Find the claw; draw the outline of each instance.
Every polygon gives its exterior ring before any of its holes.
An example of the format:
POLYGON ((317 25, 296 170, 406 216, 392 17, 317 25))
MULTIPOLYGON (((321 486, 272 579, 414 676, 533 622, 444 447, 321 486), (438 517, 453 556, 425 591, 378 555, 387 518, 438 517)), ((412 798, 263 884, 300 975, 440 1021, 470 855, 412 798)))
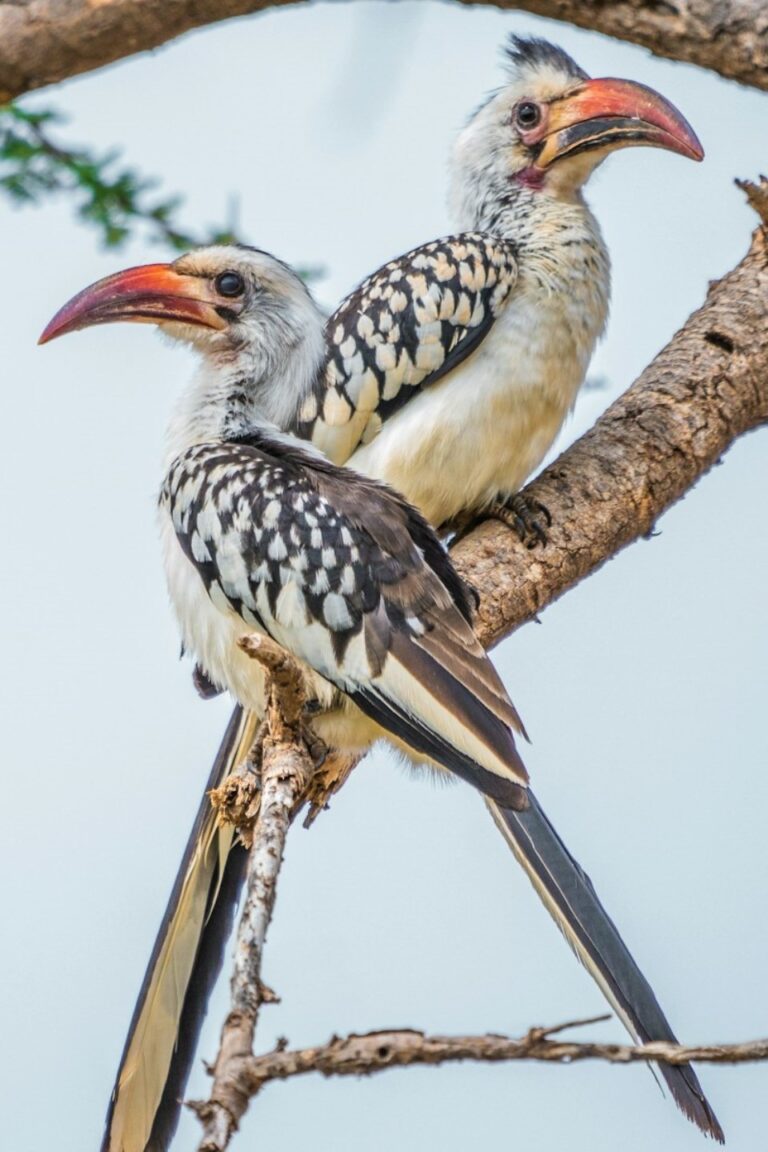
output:
POLYGON ((537 544, 545 546, 548 541, 547 529, 552 526, 552 516, 547 507, 536 499, 518 493, 506 500, 495 503, 490 510, 491 516, 504 522, 517 533, 521 541, 530 549, 535 548, 537 544))
POLYGON ((315 769, 317 770, 322 767, 328 754, 328 749, 325 743, 316 734, 308 724, 302 723, 301 730, 301 737, 306 747, 315 769))

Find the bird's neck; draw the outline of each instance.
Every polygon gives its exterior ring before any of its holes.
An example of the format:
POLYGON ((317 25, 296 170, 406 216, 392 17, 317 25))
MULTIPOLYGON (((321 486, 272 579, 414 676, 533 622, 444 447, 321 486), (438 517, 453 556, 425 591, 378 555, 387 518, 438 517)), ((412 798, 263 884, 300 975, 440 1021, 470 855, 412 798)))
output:
POLYGON ((543 189, 535 189, 510 179, 506 173, 469 171, 455 173, 451 197, 451 208, 455 226, 462 230, 482 231, 515 242, 520 256, 521 271, 541 269, 548 276, 572 267, 575 261, 586 260, 595 265, 594 271, 608 283, 610 274, 608 254, 597 221, 579 191, 567 199, 553 196, 543 189))
POLYGON ((228 352, 205 355, 190 384, 178 400, 167 431, 167 464, 195 444, 215 440, 232 440, 242 438, 259 431, 290 427, 295 422, 299 408, 309 392, 325 357, 322 320, 284 334, 280 340, 272 339, 268 348, 255 339, 248 346, 228 352))

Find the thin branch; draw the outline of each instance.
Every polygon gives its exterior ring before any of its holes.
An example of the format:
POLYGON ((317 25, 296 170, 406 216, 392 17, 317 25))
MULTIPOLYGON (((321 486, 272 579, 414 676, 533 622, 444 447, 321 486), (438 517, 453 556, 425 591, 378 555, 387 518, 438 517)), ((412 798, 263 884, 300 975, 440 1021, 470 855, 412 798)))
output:
MULTIPOLYGON (((313 1073, 325 1076, 365 1076, 392 1069, 421 1065, 438 1065, 469 1060, 496 1063, 522 1060, 566 1064, 586 1060, 600 1060, 616 1064, 628 1064, 648 1061, 682 1065, 695 1061, 724 1064, 735 1064, 768 1060, 768 1040, 764 1039, 732 1044, 694 1046, 657 1042, 637 1046, 598 1042, 578 1042, 551 1038, 566 1029, 588 1025, 609 1017, 568 1022, 551 1028, 533 1027, 519 1039, 490 1034, 471 1036, 429 1036, 419 1031, 402 1029, 334 1037, 324 1045, 300 1049, 288 1049, 282 1041, 274 1051, 258 1056, 246 1055, 230 1062, 229 1071, 233 1088, 241 1099, 252 1099, 270 1082, 313 1073)), ((222 1131, 200 1147, 206 1152, 225 1152, 232 1131, 222 1131)))
POLYGON ((180 252, 205 244, 237 242, 233 224, 195 234, 180 229, 176 222, 181 201, 179 196, 159 197, 155 191, 157 182, 122 162, 120 152, 114 151, 100 154, 87 147, 64 145, 50 129, 61 121, 61 116, 50 110, 31 111, 16 104, 0 107, 0 189, 15 205, 26 206, 38 203, 49 195, 67 195, 74 201, 78 217, 87 224, 96 228, 105 247, 119 247, 140 227, 153 240, 180 252))
MULTIPOLYGON (((463 576, 482 594, 476 627, 483 645, 490 648, 628 545, 652 532, 659 517, 703 476, 741 435, 768 422, 768 238, 763 226, 755 232, 749 252, 735 269, 710 286, 706 301, 634 383, 600 418, 594 427, 567 450, 525 490, 548 508, 554 518, 547 547, 527 550, 512 531, 497 522, 486 522, 457 545, 452 555, 463 576)), ((758 185, 746 185, 751 204, 768 212, 768 181, 762 178, 758 185)))
POLYGON ((193 1106, 205 1130, 199 1152, 212 1152, 226 1146, 248 1104, 249 1092, 244 1092, 236 1071, 251 1054, 260 1006, 278 998, 261 980, 263 952, 276 897, 276 887, 291 819, 313 767, 301 738, 300 715, 304 700, 302 674, 290 657, 269 639, 251 636, 241 642, 241 647, 264 666, 270 687, 267 729, 262 742, 260 803, 248 864, 244 904, 237 934, 231 989, 230 1010, 223 1027, 209 1099, 193 1106))
MULTIPOLYGON (((140 0, 0 0, 0 104, 24 93, 109 64, 119 59, 155 48, 195 28, 294 2, 298 0, 140 0)), ((756 0, 617 0, 608 4, 605 0, 461 0, 465 5, 486 3, 504 9, 521 10, 565 21, 644 46, 659 55, 674 58, 714 70, 724 76, 761 89, 768 89, 768 8, 756 0)))

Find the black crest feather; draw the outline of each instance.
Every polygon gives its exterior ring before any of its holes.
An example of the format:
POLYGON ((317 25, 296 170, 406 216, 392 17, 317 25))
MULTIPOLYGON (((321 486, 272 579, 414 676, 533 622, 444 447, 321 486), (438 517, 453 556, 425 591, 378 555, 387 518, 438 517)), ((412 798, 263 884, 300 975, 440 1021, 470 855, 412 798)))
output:
POLYGON ((540 38, 510 35, 504 48, 504 55, 512 69, 554 67, 559 69, 576 80, 588 80, 588 74, 560 47, 540 38))

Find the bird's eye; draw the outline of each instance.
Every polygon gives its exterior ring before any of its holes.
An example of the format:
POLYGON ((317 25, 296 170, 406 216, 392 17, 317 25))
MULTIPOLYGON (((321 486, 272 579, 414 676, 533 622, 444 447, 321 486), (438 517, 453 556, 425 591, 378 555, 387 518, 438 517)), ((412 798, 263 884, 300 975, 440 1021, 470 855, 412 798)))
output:
POLYGON ((225 297, 232 298, 243 295, 245 288, 244 280, 239 273, 232 271, 225 271, 215 278, 214 284, 216 291, 221 295, 225 297))
POLYGON ((516 107, 515 119, 518 126, 526 130, 530 130, 538 125, 541 119, 541 109, 539 105, 531 101, 523 101, 516 107))

